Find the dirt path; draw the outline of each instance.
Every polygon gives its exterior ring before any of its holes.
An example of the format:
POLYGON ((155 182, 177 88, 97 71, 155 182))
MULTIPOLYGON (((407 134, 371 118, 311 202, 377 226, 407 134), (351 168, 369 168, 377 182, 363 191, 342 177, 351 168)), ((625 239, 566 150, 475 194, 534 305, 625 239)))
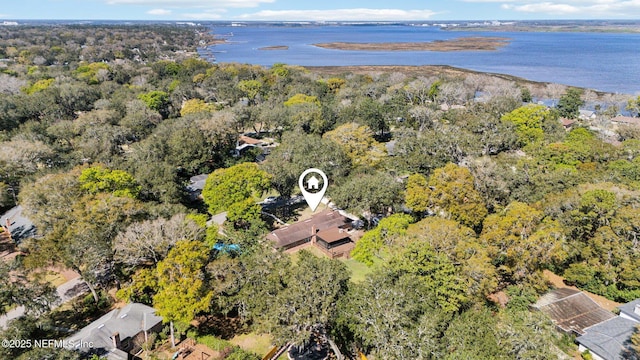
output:
MULTIPOLYGON (((603 308, 612 311, 622 304, 610 300, 602 296, 598 295, 583 290, 582 291, 603 308)), ((576 286, 569 286, 564 283, 564 279, 560 276, 555 274, 548 270, 544 270, 543 272, 546 279, 552 283, 556 288, 569 288, 579 290, 576 286)))

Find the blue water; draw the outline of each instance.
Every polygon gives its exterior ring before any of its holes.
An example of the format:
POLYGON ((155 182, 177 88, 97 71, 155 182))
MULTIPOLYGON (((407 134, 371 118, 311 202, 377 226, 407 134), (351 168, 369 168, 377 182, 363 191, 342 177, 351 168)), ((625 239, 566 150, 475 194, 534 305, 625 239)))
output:
POLYGON ((419 27, 404 25, 351 26, 347 25, 291 27, 251 24, 245 27, 217 26, 212 29, 215 34, 234 34, 228 38, 230 43, 216 46, 212 49, 218 62, 238 62, 268 66, 278 63, 307 66, 372 65, 447 65, 479 71, 508 74, 535 81, 552 82, 610 92, 630 94, 640 93, 640 34, 626 33, 552 33, 530 32, 480 32, 446 31, 433 27, 419 27), (333 50, 314 47, 314 43, 343 41, 348 42, 413 42, 454 39, 468 36, 495 36, 511 38, 511 43, 497 51, 436 52, 429 51, 411 52, 382 51, 378 52, 333 50), (288 50, 265 51, 258 48, 276 45, 290 46, 288 50))

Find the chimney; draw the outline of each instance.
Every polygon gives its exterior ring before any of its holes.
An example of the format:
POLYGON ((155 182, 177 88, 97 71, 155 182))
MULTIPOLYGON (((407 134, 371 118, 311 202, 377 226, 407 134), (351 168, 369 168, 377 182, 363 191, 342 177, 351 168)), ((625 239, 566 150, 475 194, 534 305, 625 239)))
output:
POLYGON ((311 243, 314 244, 315 244, 317 240, 316 236, 317 232, 316 226, 314 225, 312 225, 311 234, 311 243))
POLYGON ((636 304, 634 309, 634 313, 638 315, 640 315, 640 304, 636 304))
POLYGON ((120 349, 121 345, 121 341, 120 337, 119 332, 115 332, 112 336, 113 344, 114 348, 119 349, 120 349))

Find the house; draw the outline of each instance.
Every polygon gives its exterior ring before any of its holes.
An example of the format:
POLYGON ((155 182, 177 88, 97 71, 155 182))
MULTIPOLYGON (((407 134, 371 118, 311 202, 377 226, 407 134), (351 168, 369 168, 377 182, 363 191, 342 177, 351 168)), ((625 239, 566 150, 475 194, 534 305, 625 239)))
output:
POLYGON ((596 114, 595 111, 580 109, 578 115, 579 119, 584 120, 592 120, 596 118, 596 114))
POLYGON ((352 238, 348 231, 351 227, 351 220, 341 214, 337 211, 328 209, 314 215, 310 218, 290 225, 287 225, 268 234, 267 239, 273 242, 275 248, 281 250, 292 250, 304 247, 310 245, 315 246, 331 257, 349 256, 350 251, 354 245, 352 238))
POLYGON ((4 226, 10 233, 13 240, 17 243, 24 239, 36 236, 36 228, 32 222, 22 214, 23 210, 22 206, 18 205, 9 210, 4 214, 0 216, 0 225, 4 226))
POLYGON ((561 288, 552 291, 542 296, 532 307, 548 315, 559 330, 565 333, 577 335, 584 335, 585 329, 616 317, 614 314, 601 307, 585 294, 579 290, 567 288, 561 288))
POLYGON ((561 118, 559 119, 561 123, 561 124, 566 131, 567 131, 571 130, 574 125, 575 125, 577 121, 572 119, 565 118, 561 118))
POLYGON ((578 343, 580 352, 584 352, 588 350, 594 360, 615 360, 630 359, 631 347, 630 339, 636 328, 640 323, 620 316, 615 317, 585 329, 585 334, 576 338, 576 342, 578 343))
POLYGON ((311 190, 312 189, 319 189, 319 180, 317 177, 313 176, 307 180, 307 189, 311 190))
POLYGON ((257 156, 259 158, 258 161, 264 160, 265 156, 269 154, 271 148, 267 148, 267 144, 263 140, 257 139, 244 135, 240 135, 237 141, 236 147, 232 152, 233 157, 239 157, 243 155, 247 151, 254 148, 258 147, 262 149, 262 153, 257 156))
POLYGON ((188 193, 191 200, 194 201, 201 198, 201 194, 206 182, 208 175, 206 174, 200 174, 191 177, 189 183, 186 187, 188 193))
POLYGON ((611 119, 611 123, 615 124, 616 125, 640 125, 640 118, 625 116, 619 115, 611 119))
POLYGON ((619 316, 640 323, 640 298, 623 305, 619 306, 620 312, 619 316))
POLYGON ((70 337, 64 340, 65 345, 88 355, 96 354, 109 360, 123 360, 136 359, 135 355, 141 350, 141 344, 148 340, 150 334, 159 332, 162 328, 162 317, 155 315, 155 309, 143 304, 131 303, 120 309, 115 309, 93 322, 70 337))
POLYGON ((350 253, 354 248, 355 244, 346 229, 337 227, 336 227, 316 232, 315 240, 312 238, 312 243, 329 257, 334 258, 343 256, 348 257, 350 253))
POLYGON ((630 351, 630 339, 636 330, 640 325, 640 298, 617 307, 620 311, 620 315, 606 321, 585 329, 585 334, 575 339, 581 352, 589 351, 594 359, 599 360, 609 360, 628 359, 630 351))

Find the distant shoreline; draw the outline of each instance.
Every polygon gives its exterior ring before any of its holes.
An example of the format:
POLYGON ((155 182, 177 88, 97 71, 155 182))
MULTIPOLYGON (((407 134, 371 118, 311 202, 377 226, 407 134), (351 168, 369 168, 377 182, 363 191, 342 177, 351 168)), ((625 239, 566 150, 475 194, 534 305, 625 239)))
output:
POLYGON ((504 37, 464 37, 455 39, 441 41, 421 42, 393 42, 371 43, 335 42, 313 44, 314 46, 327 49, 358 51, 440 51, 444 52, 451 51, 495 51, 509 43, 511 39, 504 37))

